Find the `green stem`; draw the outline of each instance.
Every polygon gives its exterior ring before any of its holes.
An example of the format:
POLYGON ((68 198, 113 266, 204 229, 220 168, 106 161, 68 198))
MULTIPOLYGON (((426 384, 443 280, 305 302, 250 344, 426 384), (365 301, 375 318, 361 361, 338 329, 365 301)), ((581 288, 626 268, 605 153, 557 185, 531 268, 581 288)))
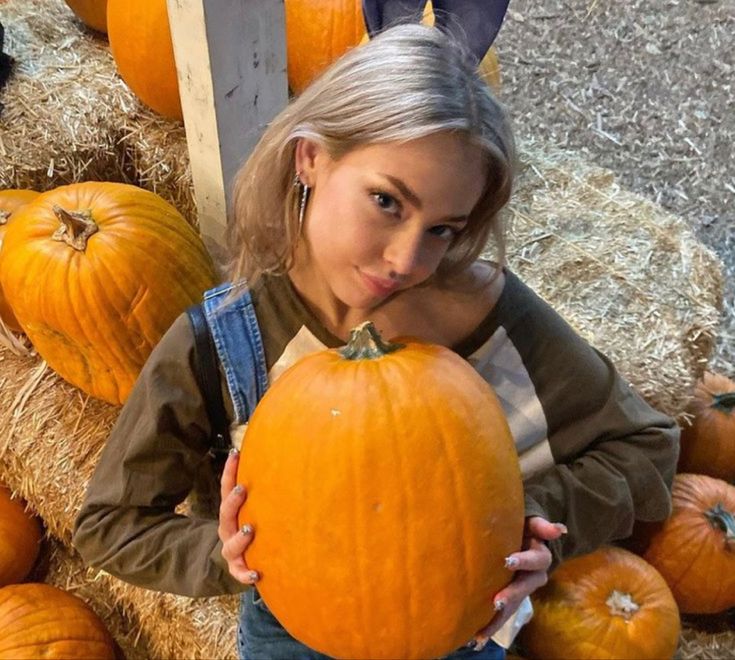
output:
POLYGON ((726 543, 735 541, 735 517, 732 512, 726 510, 720 501, 712 508, 704 513, 712 526, 721 530, 725 535, 726 543))
POLYGON ((92 218, 90 211, 67 211, 59 206, 54 204, 53 210, 62 225, 56 230, 52 236, 53 240, 65 242, 73 248, 79 251, 85 251, 88 240, 99 228, 92 218))
POLYGON ((371 321, 366 321, 355 328, 351 330, 350 337, 347 345, 339 349, 339 352, 342 357, 349 360, 370 359, 376 359, 400 349, 405 345, 397 343, 384 342, 374 325, 371 321))

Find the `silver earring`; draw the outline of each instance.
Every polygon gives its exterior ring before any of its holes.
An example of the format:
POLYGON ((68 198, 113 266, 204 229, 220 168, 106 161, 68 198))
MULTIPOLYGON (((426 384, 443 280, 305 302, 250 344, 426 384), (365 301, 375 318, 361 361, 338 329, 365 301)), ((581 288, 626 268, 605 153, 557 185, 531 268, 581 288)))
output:
POLYGON ((302 182, 300 177, 300 173, 297 173, 294 180, 294 186, 300 188, 300 194, 299 209, 298 224, 299 234, 301 234, 305 215, 305 211, 310 189, 310 187, 302 182))

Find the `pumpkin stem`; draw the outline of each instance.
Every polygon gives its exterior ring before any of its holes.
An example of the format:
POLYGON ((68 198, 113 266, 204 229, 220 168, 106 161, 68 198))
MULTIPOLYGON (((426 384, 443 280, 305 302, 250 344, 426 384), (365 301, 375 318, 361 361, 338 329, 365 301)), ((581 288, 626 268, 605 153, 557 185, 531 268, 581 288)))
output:
POLYGON ((53 210, 62 225, 56 230, 52 236, 52 240, 62 241, 66 243, 76 250, 83 252, 86 248, 88 240, 99 228, 92 218, 90 210, 80 211, 67 211, 59 206, 54 204, 53 210))
POLYGON ((713 395, 713 400, 712 407, 727 413, 732 413, 735 408, 735 392, 729 392, 725 393, 713 395))
POLYGON ((611 614, 623 617, 626 621, 630 620, 640 607, 633 599, 631 594, 614 590, 605 603, 610 609, 611 614))
POLYGON ((725 544, 735 540, 735 517, 732 512, 724 508, 723 503, 719 502, 713 507, 704 513, 712 526, 721 530, 725 535, 725 544))
POLYGON ((395 351, 404 347, 404 345, 398 343, 384 342, 381 336, 371 321, 367 321, 351 330, 350 337, 347 345, 337 350, 342 357, 349 360, 370 359, 376 359, 395 351))
POLYGON ((10 212, 6 211, 0 210, 0 225, 2 225, 6 224, 10 216, 10 212))

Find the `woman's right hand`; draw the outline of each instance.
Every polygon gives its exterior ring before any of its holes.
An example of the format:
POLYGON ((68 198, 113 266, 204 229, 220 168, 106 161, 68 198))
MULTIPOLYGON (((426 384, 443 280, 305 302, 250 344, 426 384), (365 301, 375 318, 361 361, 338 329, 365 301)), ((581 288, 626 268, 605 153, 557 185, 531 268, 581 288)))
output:
POLYGON ((244 557, 244 552, 253 539, 253 530, 251 526, 245 523, 241 528, 238 524, 238 512, 246 500, 247 494, 244 487, 236 483, 239 455, 238 451, 232 451, 228 457, 224 467, 221 479, 221 502, 219 512, 218 536, 222 542, 222 556, 226 560, 229 571, 234 578, 245 584, 251 585, 256 583, 259 578, 258 573, 247 566, 244 557))

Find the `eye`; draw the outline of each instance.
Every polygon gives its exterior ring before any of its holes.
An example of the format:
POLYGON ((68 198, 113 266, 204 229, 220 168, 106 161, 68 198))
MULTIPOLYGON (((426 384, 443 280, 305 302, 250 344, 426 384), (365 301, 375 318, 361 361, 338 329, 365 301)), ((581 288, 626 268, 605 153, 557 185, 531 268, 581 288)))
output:
POLYGON ((393 215, 397 215, 400 213, 401 207, 400 203, 393 197, 387 193, 379 192, 374 192, 370 194, 378 207, 382 210, 393 215))
POLYGON ((457 237, 461 230, 455 227, 448 225, 438 225, 427 230, 432 234, 442 239, 450 241, 457 237))

